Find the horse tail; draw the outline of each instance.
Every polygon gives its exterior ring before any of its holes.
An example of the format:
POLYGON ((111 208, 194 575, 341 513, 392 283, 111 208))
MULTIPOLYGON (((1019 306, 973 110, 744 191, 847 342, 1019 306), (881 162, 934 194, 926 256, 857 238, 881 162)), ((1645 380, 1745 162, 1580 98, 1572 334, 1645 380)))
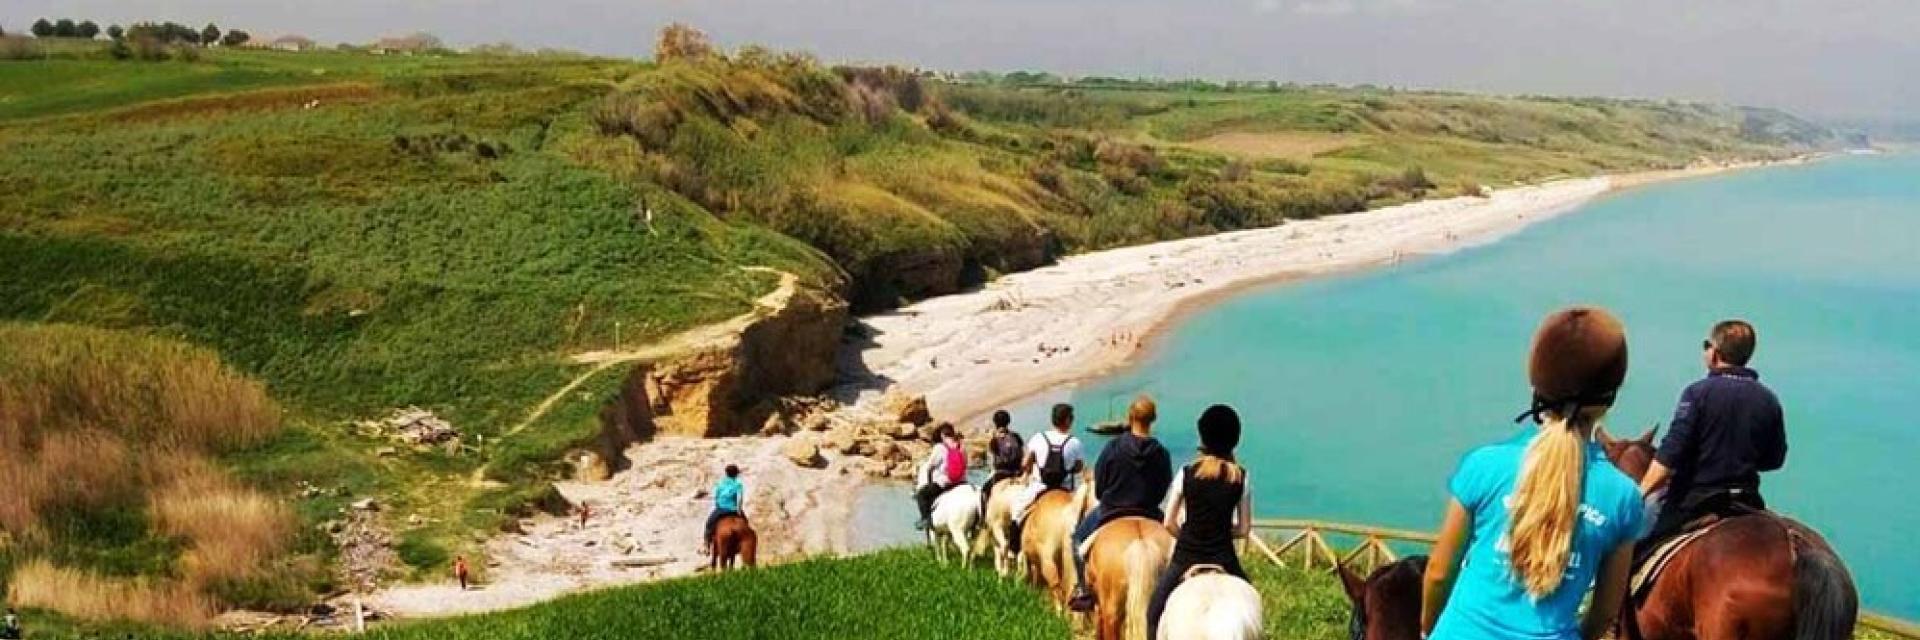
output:
POLYGON ((1789 522, 1788 528, 1794 554, 1794 582, 1795 640, 1846 640, 1852 637, 1858 616, 1858 595, 1849 571, 1834 551, 1815 533, 1796 522, 1789 522))
POLYGON ((1130 640, 1148 640, 1147 612, 1165 556, 1165 551, 1152 539, 1143 536, 1129 544, 1125 552, 1125 578, 1127 582, 1123 638, 1130 640))
POLYGON ((741 560, 746 567, 755 567, 757 563, 757 534, 749 527, 744 527, 740 530, 738 550, 741 560))

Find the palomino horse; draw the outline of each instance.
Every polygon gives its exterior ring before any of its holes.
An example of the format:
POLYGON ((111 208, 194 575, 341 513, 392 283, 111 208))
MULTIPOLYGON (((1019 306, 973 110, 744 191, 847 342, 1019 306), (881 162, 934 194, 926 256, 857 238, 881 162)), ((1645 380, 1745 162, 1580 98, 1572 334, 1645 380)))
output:
POLYGON ((733 569, 737 557, 748 567, 755 567, 757 560, 757 535, 744 516, 737 514, 722 516, 715 526, 709 570, 733 569))
POLYGON ((1002 577, 1006 577, 1021 566, 1010 550, 1011 546, 1009 537, 1014 514, 1013 505, 1018 495, 1027 489, 1027 481, 1018 479, 1006 479, 996 485, 986 501, 983 526, 977 535, 974 545, 976 555, 990 546, 996 572, 1002 577))
POLYGON ((1261 596, 1249 582, 1227 573, 1217 565, 1196 565, 1187 571, 1182 581, 1169 596, 1160 619, 1157 640, 1251 640, 1263 637, 1264 627, 1261 596))
POLYGON ((1097 640, 1147 640, 1147 609, 1158 578, 1168 562, 1174 540, 1162 522, 1142 517, 1121 517, 1105 524, 1093 535, 1087 555, 1087 579, 1097 601, 1094 617, 1097 640))
POLYGON ((971 565, 975 554, 974 546, 970 542, 971 535, 979 520, 980 501, 978 492, 970 485, 962 484, 945 491, 934 502, 927 534, 928 542, 934 549, 940 561, 945 562, 948 549, 947 541, 942 541, 943 535, 957 549, 964 565, 971 565))
POLYGON ((1082 482, 1077 491, 1050 490, 1041 494, 1030 506, 1021 531, 1021 551, 1025 561, 1027 577, 1031 584, 1047 588, 1056 606, 1063 610, 1075 586, 1075 562, 1071 538, 1073 529, 1091 507, 1091 482, 1082 482))
POLYGON ((1422 604, 1422 587, 1428 556, 1412 556, 1379 567, 1364 580, 1342 564, 1338 569, 1343 587, 1354 607, 1349 628, 1349 640, 1415 640, 1419 638, 1419 620, 1422 604))
MULTIPOLYGON (((1631 595, 1620 619, 1627 638, 1653 640, 1680 638, 1707 640, 1746 639, 1844 640, 1852 636, 1858 613, 1858 595, 1847 568, 1823 538, 1803 524, 1770 512, 1730 517, 1677 553, 1637 605, 1631 595)), ((1610 460, 1635 480, 1645 475, 1653 460, 1656 428, 1635 440, 1615 441, 1602 432, 1599 436, 1610 460)))

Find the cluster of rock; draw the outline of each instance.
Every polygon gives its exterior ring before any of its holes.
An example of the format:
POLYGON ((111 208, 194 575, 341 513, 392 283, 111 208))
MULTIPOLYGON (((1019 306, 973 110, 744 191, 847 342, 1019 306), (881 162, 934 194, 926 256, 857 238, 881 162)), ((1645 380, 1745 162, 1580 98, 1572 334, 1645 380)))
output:
POLYGON ((396 409, 383 418, 358 422, 358 426, 362 434, 374 438, 390 439, 404 445, 421 448, 439 445, 456 451, 460 444, 461 432, 449 422, 430 411, 416 406, 396 409))
MULTIPOLYGON (((847 459, 847 463, 840 466, 843 473, 861 472, 876 478, 912 480, 921 461, 929 454, 934 442, 933 429, 935 425, 924 398, 895 396, 882 403, 887 409, 876 415, 849 416, 830 401, 803 401, 813 411, 788 420, 795 428, 762 432, 770 435, 789 432, 792 436, 782 449, 782 454, 796 465, 812 468, 828 467, 828 456, 847 459)), ((978 459, 984 455, 984 446, 969 445, 969 455, 978 459)))
POLYGON ((342 586, 363 594, 373 591, 382 577, 399 565, 398 557, 393 548, 392 536, 379 519, 380 504, 372 498, 365 498, 354 502, 342 512, 341 517, 321 524, 320 530, 331 538, 339 553, 335 564, 342 586))

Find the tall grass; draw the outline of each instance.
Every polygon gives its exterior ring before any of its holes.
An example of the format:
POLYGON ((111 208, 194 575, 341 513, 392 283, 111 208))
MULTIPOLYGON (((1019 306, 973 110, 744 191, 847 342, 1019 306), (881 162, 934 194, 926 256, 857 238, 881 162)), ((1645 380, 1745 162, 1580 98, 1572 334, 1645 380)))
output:
POLYGON ((31 560, 14 571, 8 597, 14 606, 53 610, 75 617, 94 620, 125 620, 159 625, 193 627, 204 627, 215 612, 214 603, 207 597, 183 585, 156 580, 105 577, 78 570, 58 567, 44 560, 31 560))

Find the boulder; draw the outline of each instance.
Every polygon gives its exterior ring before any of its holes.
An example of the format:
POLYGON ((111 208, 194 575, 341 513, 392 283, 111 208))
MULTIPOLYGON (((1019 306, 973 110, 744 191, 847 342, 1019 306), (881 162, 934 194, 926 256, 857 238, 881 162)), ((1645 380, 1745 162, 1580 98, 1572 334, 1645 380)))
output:
POLYGON ((776 411, 770 413, 762 425, 759 434, 765 436, 785 435, 793 433, 797 430, 792 421, 783 413, 776 411))
POLYGON ((358 500, 350 504, 351 509, 357 511, 378 511, 380 506, 376 499, 368 497, 358 500))
POLYGON ((793 438, 781 447, 780 454, 798 466, 805 468, 821 468, 825 466, 825 460, 820 454, 820 448, 809 439, 801 438, 793 438))
POLYGON ((574 478, 579 481, 592 482, 600 482, 611 478, 611 471, 607 462, 601 455, 592 451, 585 451, 578 454, 574 459, 574 478))
POLYGON ((892 426, 890 433, 891 437, 898 440, 909 440, 921 438, 921 429, 912 423, 902 422, 892 426))
POLYGON ((915 396, 905 401, 897 410, 897 421, 910 424, 917 427, 931 423, 933 419, 924 396, 915 396))

